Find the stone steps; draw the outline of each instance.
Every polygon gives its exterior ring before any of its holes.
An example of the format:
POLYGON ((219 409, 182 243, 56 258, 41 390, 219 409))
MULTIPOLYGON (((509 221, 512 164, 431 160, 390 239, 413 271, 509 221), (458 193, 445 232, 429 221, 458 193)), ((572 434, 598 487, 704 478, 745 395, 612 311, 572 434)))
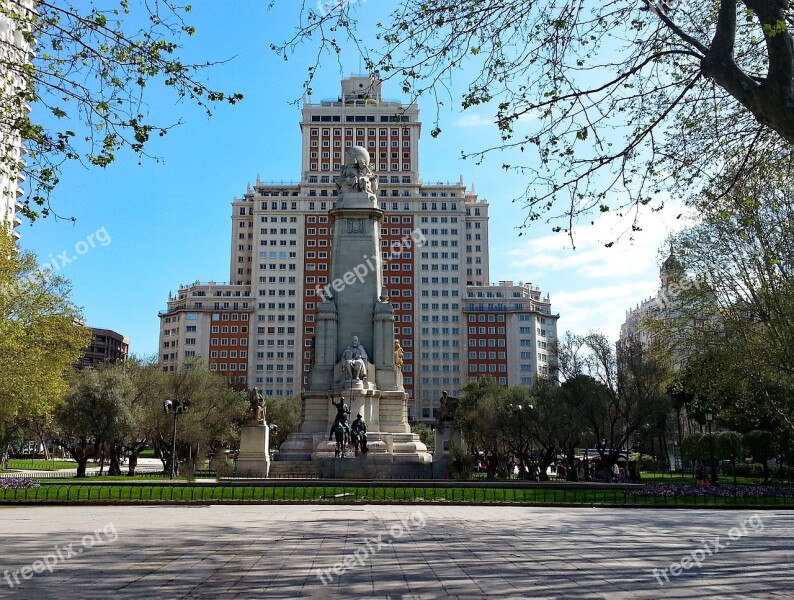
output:
POLYGON ((311 461, 283 461, 275 460, 271 462, 269 474, 269 478, 317 478, 319 475, 317 464, 311 461))

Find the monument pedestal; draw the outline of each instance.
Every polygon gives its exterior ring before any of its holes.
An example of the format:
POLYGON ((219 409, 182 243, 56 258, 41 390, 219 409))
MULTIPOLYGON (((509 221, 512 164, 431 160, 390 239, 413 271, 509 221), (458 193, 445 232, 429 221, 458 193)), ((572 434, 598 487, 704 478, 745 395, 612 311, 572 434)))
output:
POLYGON ((462 436, 461 429, 451 420, 439 420, 436 425, 435 432, 435 444, 433 456, 433 466, 436 477, 443 477, 444 473, 448 472, 451 450, 452 446, 462 447, 462 436))
MULTIPOLYGON (((368 427, 368 454, 362 460, 369 461, 367 471, 381 477, 388 477, 392 464, 407 465, 431 465, 432 457, 418 435, 411 433, 407 420, 407 396, 403 390, 382 391, 368 382, 359 382, 352 385, 347 381, 345 388, 334 392, 337 398, 341 398, 351 410, 351 419, 361 412, 368 427)), ((337 410, 328 398, 328 392, 305 391, 302 395, 303 405, 303 421, 300 432, 291 434, 275 456, 275 461, 335 460, 335 442, 330 434, 337 410)), ((326 467, 320 470, 325 473, 337 472, 326 467)), ((421 476, 425 469, 420 467, 416 477, 421 476)), ((340 457, 336 460, 352 460, 340 457)), ((362 473, 361 469, 353 469, 362 473)))
POLYGON ((308 388, 302 394, 302 418, 299 432, 290 435, 276 456, 278 462, 308 461, 317 465, 317 472, 322 476, 345 478, 402 477, 428 477, 432 467, 432 458, 418 436, 411 433, 408 423, 407 398, 402 379, 402 354, 396 355, 394 308, 389 290, 384 287, 384 272, 380 234, 384 217, 376 196, 378 178, 371 164, 368 148, 357 146, 346 149, 344 166, 335 181, 340 190, 334 208, 328 213, 332 227, 329 285, 317 292, 321 300, 317 306, 313 359, 308 378, 308 388), (337 418, 348 418, 349 426, 360 412, 366 425, 369 453, 359 457, 335 457, 335 440, 331 439, 331 427, 337 418), (342 407, 341 400, 348 406, 349 416, 342 407))
POLYGON ((252 477, 268 477, 270 465, 269 442, 269 427, 265 424, 244 424, 241 428, 240 452, 236 461, 235 476, 252 477))

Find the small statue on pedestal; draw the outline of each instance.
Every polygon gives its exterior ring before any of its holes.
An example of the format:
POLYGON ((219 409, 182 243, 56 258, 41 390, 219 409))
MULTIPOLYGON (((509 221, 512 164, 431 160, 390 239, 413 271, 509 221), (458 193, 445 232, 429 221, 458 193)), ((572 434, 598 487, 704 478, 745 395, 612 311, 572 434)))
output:
POLYGON ((451 421, 455 420, 459 402, 458 398, 456 397, 449 396, 447 391, 443 391, 439 402, 440 408, 437 420, 440 421, 451 421))
POLYGON ((263 397, 256 387, 248 392, 249 406, 246 421, 247 424, 256 424, 260 425, 265 423, 266 411, 266 405, 263 397))

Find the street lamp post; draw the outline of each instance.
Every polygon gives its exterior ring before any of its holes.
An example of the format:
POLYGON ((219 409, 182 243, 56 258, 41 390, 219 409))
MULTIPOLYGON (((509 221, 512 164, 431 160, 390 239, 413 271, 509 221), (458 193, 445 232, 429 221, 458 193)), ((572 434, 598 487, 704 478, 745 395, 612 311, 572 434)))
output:
POLYGON ((170 470, 169 478, 174 480, 175 474, 176 452, 176 433, 177 415, 188 412, 190 404, 190 400, 165 400, 163 406, 165 414, 173 414, 172 437, 171 451, 170 470))
POLYGON ((606 456, 606 439, 602 438, 600 441, 601 456, 602 462, 602 466, 604 474, 604 482, 609 483, 610 476, 609 467, 607 463, 606 456))
POLYGON ((710 480, 712 486, 718 485, 718 481, 717 468, 715 459, 714 440, 712 429, 713 413, 710 409, 705 412, 705 417, 708 427, 708 432, 710 440, 711 468, 711 473, 710 480))

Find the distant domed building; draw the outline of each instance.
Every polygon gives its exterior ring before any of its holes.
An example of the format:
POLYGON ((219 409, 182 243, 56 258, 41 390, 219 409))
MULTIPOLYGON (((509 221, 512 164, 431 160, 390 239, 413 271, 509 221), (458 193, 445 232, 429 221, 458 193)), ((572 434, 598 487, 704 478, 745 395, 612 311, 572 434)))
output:
MULTIPOLYGON (((656 295, 644 300, 634 308, 626 311, 626 319, 621 328, 620 339, 624 340, 637 335, 644 347, 648 347, 661 340, 657 339, 658 332, 655 328, 649 327, 651 319, 669 322, 682 319, 682 325, 693 326, 701 326, 703 320, 698 318, 687 318, 681 311, 683 295, 693 289, 699 288, 702 284, 699 280, 689 277, 682 261, 677 257, 671 242, 669 255, 662 263, 659 271, 660 285, 656 295)), ((687 354, 686 349, 679 345, 675 350, 678 365, 682 366, 687 354)), ((665 340, 665 344, 670 344, 672 340, 665 340)))

